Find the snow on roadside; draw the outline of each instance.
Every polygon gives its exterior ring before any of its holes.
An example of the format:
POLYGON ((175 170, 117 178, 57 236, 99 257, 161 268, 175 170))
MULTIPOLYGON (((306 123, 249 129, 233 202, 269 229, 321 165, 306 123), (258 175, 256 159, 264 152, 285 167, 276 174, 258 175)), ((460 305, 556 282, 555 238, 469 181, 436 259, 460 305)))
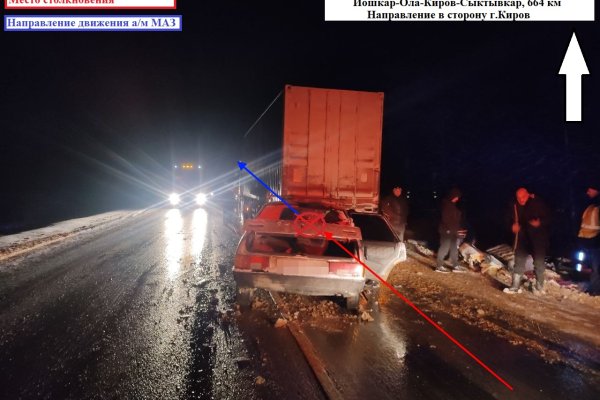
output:
POLYGON ((81 232, 91 230, 110 223, 132 217, 144 212, 144 210, 119 210, 91 216, 58 222, 46 227, 27 231, 10 235, 0 236, 0 261, 58 242, 81 232))
MULTIPOLYGON (((442 312, 504 338, 514 345, 522 345, 537 353, 549 362, 562 361, 589 373, 600 360, 600 337, 597 333, 600 328, 600 320, 598 316, 600 309, 600 297, 588 295, 568 286, 562 286, 552 279, 548 279, 545 295, 537 296, 525 288, 521 294, 510 295, 502 292, 504 285, 492 276, 473 271, 466 273, 439 274, 434 271, 435 259, 426 257, 411 251, 407 261, 397 264, 387 281, 427 312, 442 312)), ((379 300, 384 305, 394 299, 393 293, 386 288, 382 288, 379 300)), ((547 271, 552 276, 554 271, 547 271)))

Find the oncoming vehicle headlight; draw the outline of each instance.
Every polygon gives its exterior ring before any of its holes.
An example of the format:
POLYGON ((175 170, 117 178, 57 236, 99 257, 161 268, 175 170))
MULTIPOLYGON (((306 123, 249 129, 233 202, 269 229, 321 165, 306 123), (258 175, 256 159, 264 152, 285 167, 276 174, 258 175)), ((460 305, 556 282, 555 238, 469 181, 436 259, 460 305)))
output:
POLYGON ((204 205, 207 201, 207 197, 206 194, 202 193, 198 193, 196 196, 196 203, 200 206, 204 205))
POLYGON ((176 193, 171 193, 169 197, 169 201, 171 205, 175 205, 179 204, 180 200, 180 196, 176 193))

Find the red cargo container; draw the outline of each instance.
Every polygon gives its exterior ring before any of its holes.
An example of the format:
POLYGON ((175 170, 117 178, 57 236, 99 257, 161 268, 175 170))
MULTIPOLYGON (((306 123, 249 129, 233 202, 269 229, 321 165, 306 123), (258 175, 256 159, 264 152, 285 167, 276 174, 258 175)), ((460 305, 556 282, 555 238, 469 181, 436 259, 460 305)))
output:
POLYGON ((302 87, 287 85, 285 89, 282 197, 292 201, 324 204, 329 206, 360 211, 376 211, 379 203, 379 194, 382 130, 384 93, 302 87))

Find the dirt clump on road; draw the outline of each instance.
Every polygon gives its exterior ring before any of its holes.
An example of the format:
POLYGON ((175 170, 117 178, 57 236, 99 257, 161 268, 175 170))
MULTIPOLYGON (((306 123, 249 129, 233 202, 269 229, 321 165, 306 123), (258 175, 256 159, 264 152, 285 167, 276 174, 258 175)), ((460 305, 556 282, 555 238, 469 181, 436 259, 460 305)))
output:
POLYGON ((359 319, 357 314, 347 310, 337 302, 329 298, 305 296, 293 294, 281 293, 280 298, 279 308, 283 315, 291 320, 328 330, 337 330, 344 329, 347 324, 357 323, 359 319))

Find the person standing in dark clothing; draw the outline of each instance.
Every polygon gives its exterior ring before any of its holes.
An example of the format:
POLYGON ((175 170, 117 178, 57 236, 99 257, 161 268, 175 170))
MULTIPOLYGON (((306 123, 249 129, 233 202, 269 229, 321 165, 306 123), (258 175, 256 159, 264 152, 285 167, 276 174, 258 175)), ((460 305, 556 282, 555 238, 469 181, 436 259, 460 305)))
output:
POLYGON ((395 232, 399 237, 400 241, 404 241, 404 235, 407 222, 408 211, 409 211, 407 199, 402 194, 402 189, 399 185, 393 188, 392 193, 386 196, 382 199, 381 206, 382 213, 390 223, 395 232))
POLYGON ((437 272, 447 273, 451 271, 456 272, 466 272, 466 268, 458 265, 458 236, 461 229, 463 220, 461 211, 457 204, 462 196, 460 190, 453 188, 442 201, 441 210, 441 219, 438 231, 440 234, 440 246, 437 255, 437 266, 435 270, 437 272), (444 266, 444 260, 449 253, 453 269, 451 270, 444 266))
POLYGON ((523 275, 525 271, 525 266, 528 255, 532 254, 536 278, 536 282, 533 291, 535 295, 544 294, 544 288, 545 258, 549 243, 549 214, 548 209, 544 202, 533 194, 529 193, 527 189, 523 188, 519 188, 516 192, 516 201, 512 206, 512 231, 515 236, 515 243, 514 247, 515 259, 515 264, 513 274, 513 281, 511 287, 504 289, 504 293, 518 293, 523 275))
POLYGON ((599 215, 600 203, 599 188, 594 185, 589 185, 586 193, 588 200, 588 204, 583 213, 579 232, 578 236, 581 247, 585 250, 585 254, 588 258, 592 268, 592 274, 590 278, 590 283, 587 292, 593 295, 600 295, 600 276, 599 272, 600 260, 600 226, 599 215))

